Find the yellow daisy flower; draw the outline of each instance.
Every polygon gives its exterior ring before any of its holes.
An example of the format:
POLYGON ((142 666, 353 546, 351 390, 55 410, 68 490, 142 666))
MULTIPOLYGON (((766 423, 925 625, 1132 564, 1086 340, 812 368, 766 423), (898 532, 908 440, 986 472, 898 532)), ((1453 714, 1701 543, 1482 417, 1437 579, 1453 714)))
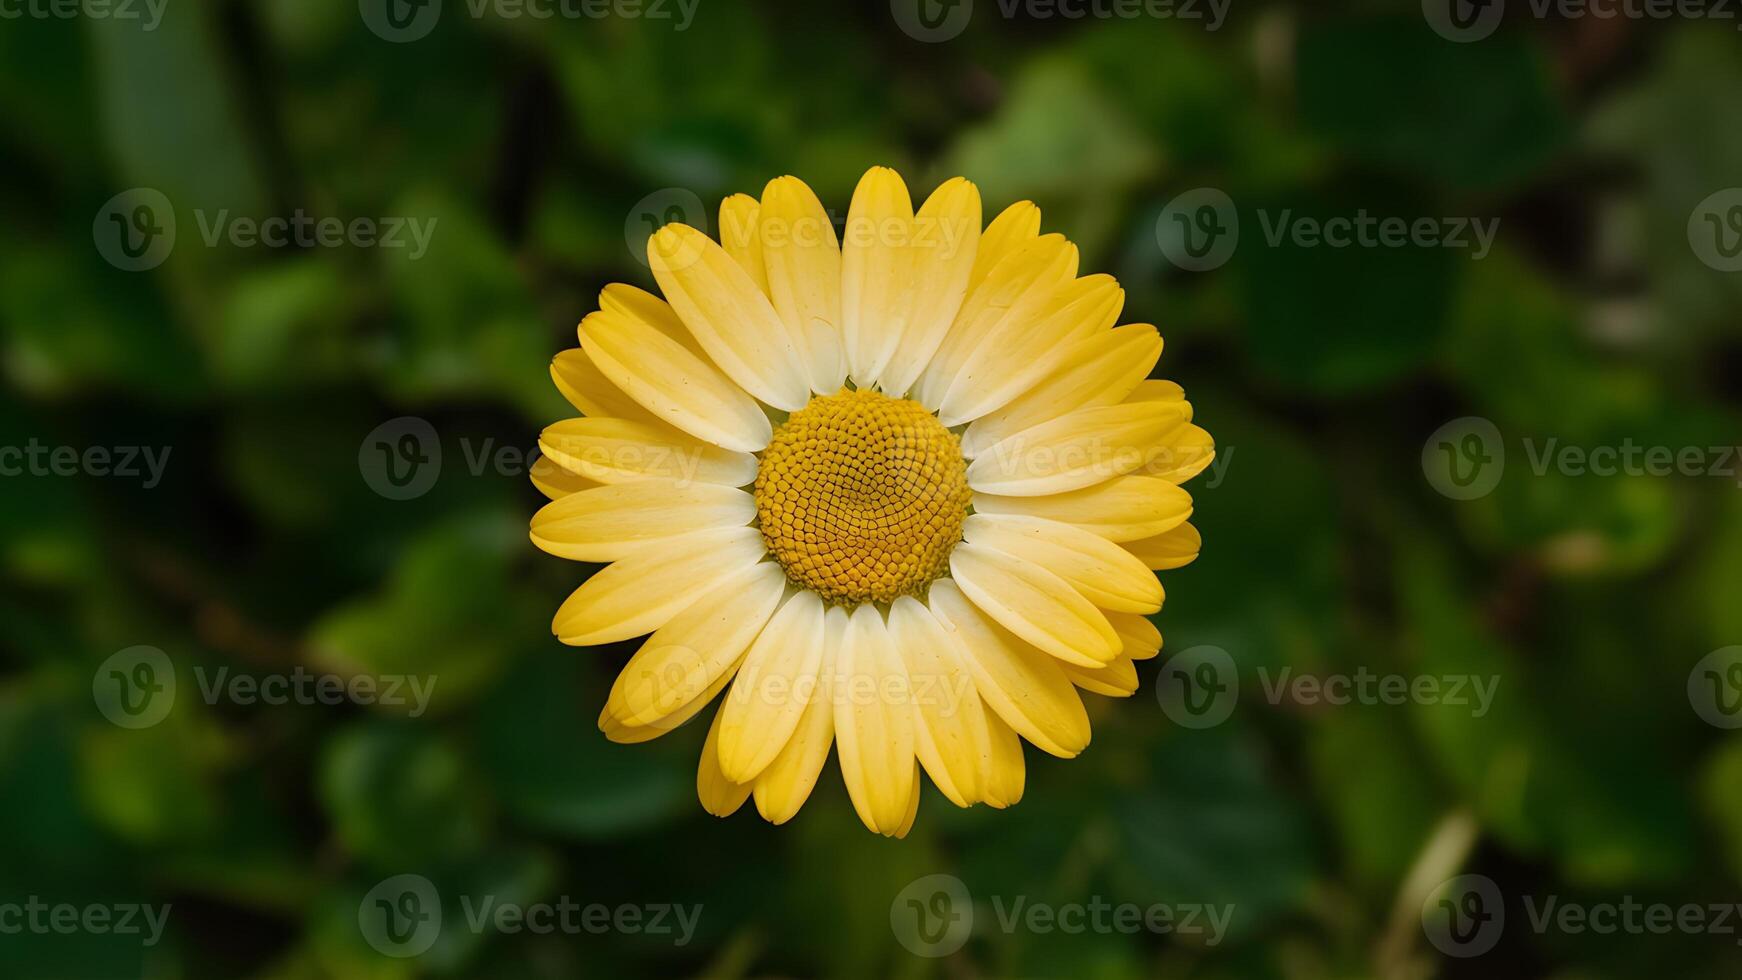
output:
POLYGON ((1138 686, 1133 662, 1157 655, 1163 590, 1152 571, 1188 564, 1200 549, 1183 483, 1210 463, 1214 449, 1177 384, 1147 378, 1163 347, 1153 325, 1117 325, 1124 294, 1110 275, 1078 276, 1078 250, 1060 234, 1041 234, 1038 207, 1019 202, 982 229, 979 191, 961 177, 942 184, 915 210, 897 173, 875 167, 857 185, 841 237, 814 192, 790 175, 721 203, 719 243, 683 224, 668 224, 649 240, 649 262, 665 299, 615 283, 579 326, 580 346, 554 358, 552 378, 582 415, 546 428, 533 481, 551 500, 531 521, 535 545, 563 558, 606 564, 559 607, 552 630, 567 645, 605 644, 652 633, 616 680, 598 724, 612 741, 643 742, 686 722, 724 691, 704 745, 697 783, 704 808, 724 817, 752 797, 764 818, 783 824, 803 806, 833 746, 851 802, 867 828, 904 837, 916 817, 922 769, 953 804, 1010 806, 1024 794, 1023 739, 1053 756, 1073 757, 1088 745, 1091 725, 1077 690, 1126 697, 1138 686))

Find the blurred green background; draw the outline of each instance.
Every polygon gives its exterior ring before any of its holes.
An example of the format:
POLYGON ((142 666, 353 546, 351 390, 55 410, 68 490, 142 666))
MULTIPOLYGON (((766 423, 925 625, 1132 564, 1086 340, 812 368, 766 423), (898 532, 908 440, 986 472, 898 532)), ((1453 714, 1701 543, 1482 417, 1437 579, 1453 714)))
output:
POLYGON ((1548 18, 1517 2, 1493 36, 1458 44, 1435 33, 1418 3, 1236 3, 1216 30, 1189 16, 1067 19, 981 0, 959 35, 928 42, 903 31, 902 5, 700 1, 692 15, 529 18, 452 0, 395 42, 369 0, 168 0, 157 24, 85 15, 0 18, 0 365, 0 447, 153 447, 170 453, 161 480, 23 470, 0 477, 0 902, 171 903, 163 941, 85 932, 0 934, 0 974, 22 977, 795 976, 928 977, 1730 977, 1742 970, 1736 935, 1532 930, 1519 900, 1730 902, 1742 877, 1742 738, 1703 720, 1688 685, 1701 657, 1742 640, 1742 496, 1735 477, 1534 471, 1529 446, 1735 446, 1742 416, 1742 279, 1689 235, 1703 201, 1742 182, 1742 40, 1733 21, 1548 18), (1125 319, 1158 323, 1168 344, 1158 373, 1182 381, 1223 456, 1191 485, 1206 546, 1198 563, 1165 575, 1164 650, 1132 700, 1089 697, 1095 744, 1071 763, 1030 751, 1027 798, 1009 811, 957 810, 930 790, 906 842, 870 836, 853 815, 831 761, 807 809, 786 828, 703 814, 692 786, 702 724, 638 747, 608 744, 593 722, 633 643, 579 651, 555 643, 547 623, 584 568, 534 551, 525 534, 538 497, 519 458, 566 409, 545 374, 605 282, 652 283, 637 253, 649 211, 708 222, 721 197, 792 172, 843 214, 855 180, 872 163, 898 166, 918 193, 959 172, 996 208, 1026 197, 1128 291, 1125 319), (449 926, 421 957, 383 957, 360 934, 358 904, 378 881, 401 872, 502 901, 702 905, 695 936, 498 933, 449 926), (991 901, 1233 905, 1226 937, 1001 929, 991 901), (1493 249, 1272 245, 1266 223, 1359 213, 1500 222, 1493 249), (195 677, 292 675, 436 677, 427 713, 385 705, 261 704, 201 696, 195 677), (1445 703, 1328 705, 1264 692, 1280 672, 1498 678, 1491 712, 1445 703), (1506 932, 1485 957, 1440 957, 1422 927, 1424 888, 1462 871, 1488 876, 1508 898, 1506 932), (434 221, 427 248, 235 245, 212 221, 308 216, 434 221), (891 905, 908 882, 954 874, 979 903, 973 938, 951 957, 912 956, 891 928, 891 905), (1242 694, 1228 722, 1199 730, 1175 724, 1153 693, 1170 653, 1219 646, 1238 664, 1242 694), (1195 273, 1169 263, 1157 231, 1169 200, 1205 186, 1228 194, 1241 221, 1239 247, 1221 267, 1195 273), (1509 457, 1493 492, 1465 501, 1438 494, 1423 449, 1440 426, 1467 415, 1492 421, 1509 457), (140 644, 173 661, 179 694, 161 723, 130 730, 100 711, 105 661, 140 644), (443 457, 427 493, 390 500, 367 465, 371 432, 405 415, 427 421, 443 457), (143 272, 116 263, 109 211, 135 187, 161 193, 178 226, 174 248, 143 272))

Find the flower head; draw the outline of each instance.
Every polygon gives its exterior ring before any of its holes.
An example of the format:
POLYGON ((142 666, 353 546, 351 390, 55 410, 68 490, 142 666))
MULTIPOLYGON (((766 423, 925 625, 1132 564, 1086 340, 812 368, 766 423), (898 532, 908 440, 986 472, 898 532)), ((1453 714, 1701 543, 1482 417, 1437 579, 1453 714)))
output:
POLYGON ((649 239, 649 260, 664 299, 626 285, 609 285, 579 328, 580 347, 557 355, 551 375, 582 416, 546 428, 533 481, 552 500, 532 520, 532 541, 558 557, 605 564, 558 609, 552 629, 565 644, 601 644, 651 634, 615 681, 599 725, 618 742, 647 741, 691 719, 722 693, 698 767, 698 791, 708 811, 727 816, 752 797, 765 819, 782 824, 803 806, 834 748, 852 805, 871 830, 902 837, 916 818, 922 771, 953 804, 1010 806, 1024 793, 1023 739, 1054 756, 1073 757, 1089 744, 1089 723, 1078 690, 1125 697, 1137 689, 1134 661, 1155 656, 1162 640, 1150 619, 1164 599, 1154 571, 1188 564, 1200 548, 1183 482, 1209 465, 1214 449, 1177 384, 1148 379, 1163 346, 1153 325, 1116 325, 1124 294, 1109 275, 1078 276, 1078 250, 1059 234, 1040 234, 1040 210, 1023 201, 982 227, 978 189, 960 177, 940 185, 916 211, 896 172, 875 167, 859 182, 840 236, 811 189, 792 176, 770 181, 760 200, 737 194, 721 204, 720 243, 685 225, 668 225, 649 239))

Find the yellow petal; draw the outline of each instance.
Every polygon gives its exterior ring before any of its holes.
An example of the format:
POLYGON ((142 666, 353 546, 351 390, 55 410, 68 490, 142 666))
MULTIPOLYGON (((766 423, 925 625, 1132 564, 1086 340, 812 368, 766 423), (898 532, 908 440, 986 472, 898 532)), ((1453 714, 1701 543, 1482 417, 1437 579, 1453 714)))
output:
POLYGON ((1149 568, 1159 570, 1178 568, 1190 563, 1198 556, 1201 546, 1201 536, 1192 524, 1185 523, 1167 532, 1125 543, 1124 547, 1149 568))
POLYGON ((921 206, 914 220, 913 309, 908 326, 878 378, 878 388, 894 397, 903 397, 935 354, 955 319, 964 300, 981 238, 981 200, 977 187, 959 176, 940 185, 921 206))
POLYGON ((834 738, 834 712, 832 690, 838 652, 845 638, 849 615, 839 607, 832 607, 825 612, 823 655, 813 682, 817 687, 817 694, 811 698, 785 747, 756 778, 754 792, 757 808, 764 818, 774 824, 783 824, 796 815, 811 794, 832 746, 834 738))
MULTIPOLYGON (((1167 435, 1148 451, 1146 461, 1140 472, 1176 484, 1183 483, 1195 476, 1211 464, 1215 457, 1214 441, 1208 432, 1195 425, 1188 425, 1167 435)), ((1171 403, 1186 406, 1189 411, 1189 403, 1171 403)))
POLYGON ((731 680, 738 664, 734 663, 702 694, 658 721, 642 726, 625 725, 615 717, 608 708, 601 712, 597 725, 609 740, 621 744, 637 744, 657 738, 685 724, 710 703, 731 680))
POLYGON ((1076 756, 1090 743, 1090 724, 1082 702, 1058 661, 1006 631, 965 596, 950 579, 934 582, 929 593, 930 608, 961 649, 981 698, 1011 728, 1045 752, 1065 759, 1076 756))
POLYGON ((767 553, 759 531, 753 527, 698 532, 649 544, 637 552, 598 571, 565 600, 553 619, 553 632, 568 645, 594 645, 618 641, 653 632, 695 601, 701 591, 725 576, 756 563, 767 553))
POLYGON ((624 558, 645 542, 706 529, 746 526, 757 516, 754 499, 742 490, 717 484, 659 479, 604 485, 568 495, 541 508, 531 520, 531 538, 534 544, 550 554, 581 561, 606 562, 624 558))
POLYGON ((760 206, 756 198, 741 193, 731 195, 722 200, 719 215, 720 239, 723 248, 739 265, 765 295, 769 292, 762 244, 758 229, 760 217, 760 206))
POLYGON ((649 240, 649 262, 658 284, 678 316, 721 371, 758 400, 785 411, 795 411, 806 403, 811 392, 793 340, 764 292, 724 250, 701 232, 682 224, 668 224, 649 240))
POLYGON ((1117 655, 1120 643, 1105 615, 1053 571, 1036 563, 979 545, 962 543, 950 553, 951 574, 959 587, 984 613, 1024 641, 1056 657, 1085 666, 1101 666, 1117 655))
POLYGON ((978 693, 952 641, 926 606, 910 596, 898 597, 889 612, 888 631, 906 667, 916 711, 916 755, 941 792, 958 806, 967 807, 981 796, 980 775, 990 764, 991 749, 978 693))
POLYGON ((621 726, 632 727, 652 726, 688 705, 733 672, 778 605, 784 590, 785 578, 777 564, 765 561, 722 579, 654 633, 616 676, 605 710, 621 726))
POLYGON ((1040 209, 1031 201, 1020 201, 1006 208, 985 227, 971 271, 969 285, 970 291, 979 284, 998 263, 1038 237, 1042 217, 1040 209))
POLYGON ((910 793, 906 815, 896 831, 892 836, 896 839, 903 839, 908 835, 916 821, 921 794, 920 765, 915 762, 910 783, 910 793))
POLYGON ((721 764, 728 777, 738 782, 750 782, 781 753, 817 691, 815 682, 822 659, 825 640, 823 604, 817 594, 807 589, 796 592, 777 612, 753 644, 722 707, 721 764))
POLYGON ((1130 475, 1067 493, 1034 497, 1018 497, 979 493, 973 494, 972 505, 976 513, 1021 514, 1052 519, 1080 527, 1116 542, 1134 541, 1164 532, 1184 522, 1192 514, 1192 500, 1189 493, 1167 481, 1153 477, 1130 475))
POLYGON ((612 312, 602 311, 589 315, 580 325, 584 349, 606 377, 659 419, 698 438, 728 449, 751 452, 765 448, 772 434, 771 424, 758 405, 721 373, 675 341, 641 321, 612 312))
POLYGON ((1072 342, 1056 359, 1052 372, 1030 389, 997 410, 975 419, 962 436, 962 452, 969 460, 1006 437, 1079 409, 1119 403, 1137 388, 1159 358, 1164 344, 1153 326, 1145 324, 1128 324, 1072 342))
POLYGON ((529 469, 529 476, 536 488, 548 498, 555 500, 573 493, 601 485, 595 481, 564 468, 549 456, 539 453, 529 469))
POLYGON ((842 335, 850 375, 861 388, 873 385, 904 332, 913 308, 913 210, 907 187, 895 170, 874 166, 861 177, 851 200, 842 242, 842 335))
POLYGON ((1138 679, 1132 658, 1122 655, 1101 668, 1086 668, 1064 663, 1063 669, 1072 682, 1085 690, 1110 697, 1128 697, 1138 689, 1138 679))
POLYGON ((1162 586, 1152 571, 1121 546, 1088 531, 1061 522, 1022 515, 973 514, 964 522, 964 540, 1031 562, 1059 576, 1089 602, 1105 610, 1152 614, 1160 609, 1164 598, 1162 586))
POLYGON ((551 361, 551 376, 560 393, 586 417, 621 418, 650 422, 657 421, 653 414, 610 382, 581 348, 562 351, 551 361))
POLYGON ((939 418, 947 426, 955 426, 980 417, 1003 406, 1030 389, 1060 365, 1072 342, 1108 333, 1123 306, 1124 293, 1113 276, 1095 275, 1077 279, 1057 291, 1044 306, 1023 318, 1007 317, 971 351, 940 402, 939 418))
POLYGON ((599 305, 601 311, 630 319, 653 329, 682 346, 697 358, 710 366, 714 366, 707 354, 669 304, 661 298, 638 287, 621 283, 612 283, 604 287, 599 296, 599 305))
POLYGON ((720 713, 717 712, 705 740, 699 764, 697 779, 698 795, 704 810, 718 817, 726 817, 737 811, 749 796, 752 788, 748 785, 733 783, 727 779, 718 764, 716 750, 717 738, 720 725, 720 713))
POLYGON ((995 808, 1002 809, 1021 801, 1025 787, 1025 763, 1020 737, 989 705, 982 702, 982 714, 985 720, 991 751, 990 761, 981 778, 983 800, 995 808))
POLYGON ((870 604, 862 604, 851 613, 839 660, 834 688, 837 749, 844 781, 857 814, 869 829, 891 837, 906 823, 916 789, 913 708, 907 695, 904 666, 891 641, 881 614, 870 604))
POLYGON ((694 438, 665 425, 610 418, 581 418, 560 421, 546 428, 540 436, 540 452, 565 469, 600 483, 618 483, 655 478, 738 486, 747 485, 755 480, 757 461, 751 454, 724 449, 694 438))
POLYGON ((785 176, 769 181, 763 193, 759 233, 767 275, 768 295, 799 350, 811 390, 828 395, 841 389, 847 370, 841 346, 841 253, 831 219, 813 191, 796 177, 785 176))
POLYGON ((1154 623, 1145 616, 1125 613, 1108 613, 1108 619, 1121 639, 1121 656, 1136 660, 1147 660, 1157 655, 1162 646, 1162 637, 1154 623))
POLYGON ((1121 400, 1128 401, 1184 401, 1184 389, 1175 382, 1159 379, 1148 379, 1142 381, 1121 400))
POLYGON ((1008 437, 979 455, 968 467, 968 482, 975 491, 1010 496, 1037 496, 1059 494, 1098 484, 1142 468, 1164 450, 1177 431, 1185 427, 1180 403, 1141 402, 1082 409, 1008 437))

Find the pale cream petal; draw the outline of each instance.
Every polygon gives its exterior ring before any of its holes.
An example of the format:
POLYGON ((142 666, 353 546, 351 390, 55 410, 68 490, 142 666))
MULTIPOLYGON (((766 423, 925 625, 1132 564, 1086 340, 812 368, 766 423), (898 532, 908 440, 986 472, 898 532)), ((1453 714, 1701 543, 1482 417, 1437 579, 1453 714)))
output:
POLYGON ((685 326, 673 308, 662 298, 633 285, 614 282, 604 287, 599 296, 600 311, 627 318, 653 329, 682 346, 697 358, 711 367, 715 366, 701 345, 685 326))
POLYGON ((673 309, 720 370, 751 395, 769 405, 793 412, 805 404, 811 391, 793 339, 763 291, 725 250, 702 232, 681 224, 668 224, 649 240, 649 262, 658 284, 673 309))
POLYGON ((1020 321, 1044 307, 1059 288, 1075 279, 1079 257, 1077 248, 1060 234, 1049 234, 1032 240, 998 263, 981 283, 969 291, 951 328, 914 387, 912 396, 934 411, 972 351, 1008 317, 1020 321))
POLYGON ((705 740, 698 767, 697 784, 698 795, 704 810, 717 817, 729 816, 741 807, 750 794, 750 785, 733 783, 726 778, 718 763, 716 748, 721 712, 717 712, 705 740))
POLYGON ((905 331, 913 309, 913 209, 907 187, 895 170, 874 166, 863 175, 854 192, 842 236, 842 335, 850 376, 860 388, 873 385, 905 331))
POLYGON ((922 793, 922 783, 919 764, 916 760, 910 783, 910 793, 906 815, 897 830, 892 836, 896 839, 903 839, 908 835, 916 821, 919 804, 922 793))
POLYGON ((685 724, 709 704, 732 679, 737 666, 736 661, 724 671, 705 692, 663 718, 651 724, 642 726, 629 726, 616 719, 608 708, 600 713, 598 727, 610 741, 621 744, 638 744, 657 738, 685 724))
POLYGON ((1130 657, 1121 655, 1105 666, 1097 668, 1085 668, 1070 664, 1063 664, 1063 670, 1075 685, 1093 693, 1111 697, 1128 697, 1136 691, 1139 685, 1134 663, 1130 657))
POLYGON ((764 818, 774 824, 783 824, 796 815, 811 794, 832 747, 834 738, 834 710, 832 690, 838 653, 844 641, 848 620, 846 610, 831 606, 825 613, 823 655, 813 682, 817 688, 786 745, 771 763, 756 777, 754 792, 757 808, 764 818))
POLYGON ((785 176, 769 181, 763 193, 759 233, 762 243, 769 297, 800 352, 811 389, 822 395, 840 390, 847 373, 841 338, 841 252, 831 218, 812 190, 796 177, 785 176))
POLYGON ((965 541, 1018 557, 1055 573, 1093 605, 1109 611, 1151 613, 1160 610, 1164 597, 1162 586, 1151 570, 1123 547, 1084 529, 1053 520, 1022 515, 976 514, 967 517, 963 530, 965 541))
POLYGON ((987 768, 982 774, 981 784, 984 802, 997 809, 1002 809, 1020 802, 1025 790, 1025 762, 1020 737, 989 705, 982 702, 982 714, 985 720, 991 748, 991 757, 987 768))
POLYGON ((817 691, 816 681, 825 646, 824 607, 817 594, 807 589, 793 593, 755 640, 722 706, 721 768, 735 782, 750 782, 781 753, 817 691))
POLYGON ((758 562, 767 552, 760 532, 753 527, 703 531, 650 543, 637 552, 598 571, 565 600, 553 619, 553 634, 568 645, 594 645, 624 640, 654 631, 695 601, 702 592, 727 576, 758 562))
POLYGON ((974 420, 1005 405, 1037 384, 1059 365, 1073 342, 1108 333, 1123 306, 1124 294, 1114 277, 1102 274, 1077 279, 1059 289, 1043 306, 1025 318, 1008 317, 984 337, 966 359, 940 402, 939 419, 948 427, 974 420))
POLYGON ((845 784, 857 814, 869 829, 889 837, 897 833, 906 820, 916 791, 913 708, 906 687, 905 668, 891 641, 881 614, 870 604, 862 604, 851 613, 838 664, 834 689, 837 751, 845 784))
POLYGON ((584 349, 606 377, 660 420, 698 438, 728 449, 751 452, 764 448, 772 436, 772 425, 759 406, 727 377, 675 341, 641 321, 612 312, 601 311, 589 315, 580 325, 584 349))
POLYGON ((756 198, 741 193, 731 195, 722 200, 719 215, 720 239, 723 248, 744 270, 766 296, 768 285, 763 248, 758 230, 760 218, 760 205, 756 198))
POLYGON ((981 282, 998 263, 1038 237, 1042 217, 1040 209, 1032 202, 1024 200, 1013 204, 1000 213, 985 227, 970 274, 969 289, 971 290, 981 282))
POLYGON ((950 553, 951 574, 959 587, 982 611, 1024 641, 1060 659, 1086 666, 1100 666, 1117 656, 1120 643, 1105 615, 1057 574, 1038 564, 982 545, 962 543, 950 553))
POLYGON ((541 452, 536 457, 529 469, 529 477, 537 489, 549 499, 556 500, 573 493, 602 485, 596 481, 566 469, 554 460, 541 452))
POLYGON ((1182 418, 1181 403, 1141 402, 1081 409, 1008 437, 979 455, 967 468, 968 483, 975 491, 1008 496, 1039 496, 1059 494, 1098 484, 1140 469, 1167 452, 1180 431, 1190 425, 1182 418))
POLYGON ((736 488, 702 482, 656 479, 604 485, 572 494, 541 508, 531 520, 531 539, 537 547, 556 556, 588 562, 610 562, 624 557, 646 542, 707 529, 747 526, 756 518, 756 503, 750 494, 736 488))
POLYGON ((785 589, 785 578, 777 563, 763 562, 724 578, 654 632, 618 674, 606 703, 606 713, 624 727, 643 727, 659 723, 714 688, 721 678, 732 674, 777 607, 785 589))
POLYGON ((1121 639, 1121 655, 1134 660, 1150 659, 1157 655, 1162 646, 1162 636, 1152 621, 1145 616, 1125 613, 1108 613, 1108 619, 1121 639))
POLYGON ((888 622, 890 636, 905 663, 916 710, 916 755, 941 792, 958 806, 967 807, 981 797, 980 775, 990 764, 991 749, 978 694, 971 677, 949 637, 926 606, 913 597, 901 596, 891 606, 888 622))
POLYGON ((907 328, 878 378, 878 388, 895 398, 905 396, 944 340, 963 303, 981 239, 981 200, 977 187, 959 176, 940 185, 920 207, 914 219, 913 310, 907 328))
MULTIPOLYGON (((930 608, 961 649, 982 700, 1011 728, 1047 753, 1064 758, 1075 757, 1089 744, 1090 721, 1078 694, 1056 659, 1015 637, 989 617, 947 578, 933 583, 929 593, 930 608)), ((997 759, 1007 762, 1008 756, 993 739, 997 759)), ((989 797, 996 789, 995 782, 987 784, 989 797)), ((995 765, 993 773, 1003 773, 1005 769, 995 765)))
POLYGON ((1163 570, 1181 567, 1196 560, 1201 547, 1201 536, 1195 527, 1188 522, 1167 532, 1124 543, 1124 547, 1150 569, 1163 570))
POLYGON ((654 478, 743 486, 755 481, 757 457, 706 443, 665 425, 610 418, 580 418, 560 421, 547 427, 540 436, 540 451, 564 469, 600 483, 617 483, 654 478))
POLYGON ((962 435, 962 452, 969 460, 1008 436, 1079 409, 1117 404, 1142 386, 1143 380, 1159 358, 1164 343, 1154 327, 1147 324, 1128 324, 1075 341, 1059 354, 1051 372, 1031 389, 997 410, 974 420, 962 435))
POLYGON ((561 394, 585 416, 600 418, 621 418, 650 422, 657 421, 652 413, 610 382, 581 348, 562 351, 553 359, 550 370, 553 381, 561 394))
POLYGON ((976 513, 1023 514, 1051 519, 1081 527, 1115 542, 1134 541, 1164 532, 1186 521, 1192 514, 1192 499, 1189 493, 1167 481, 1153 477, 1130 475, 1067 493, 1034 497, 1018 497, 979 493, 973 494, 972 505, 976 513))

